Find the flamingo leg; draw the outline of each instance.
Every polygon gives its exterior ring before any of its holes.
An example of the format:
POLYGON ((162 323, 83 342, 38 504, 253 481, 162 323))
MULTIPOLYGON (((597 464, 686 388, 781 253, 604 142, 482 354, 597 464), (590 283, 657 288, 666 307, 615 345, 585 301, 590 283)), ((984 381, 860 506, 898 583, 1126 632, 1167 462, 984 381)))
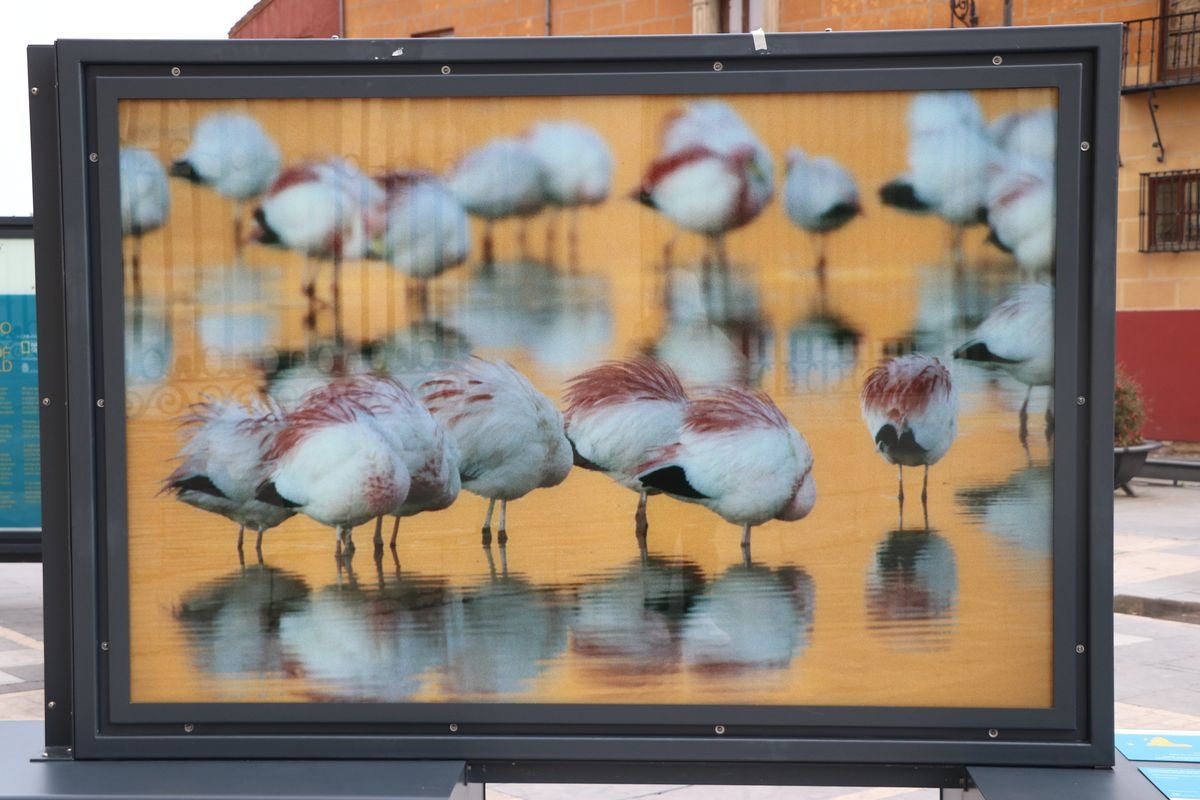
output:
POLYGON ((528 222, 526 218, 521 218, 518 224, 517 237, 518 253, 519 257, 522 262, 527 262, 531 261, 528 243, 528 222))
POLYGON ((579 209, 573 206, 569 212, 568 243, 568 265, 570 273, 577 273, 579 269, 579 209))
POLYGON ((546 223, 545 236, 545 248, 544 259, 546 264, 553 264, 555 260, 557 247, 557 229, 560 218, 560 214, 556 213, 548 216, 546 223))
POLYGON ((376 551, 381 551, 383 543, 382 532, 382 528, 383 516, 381 515, 375 519, 375 525, 373 542, 376 551))
POLYGON ((343 536, 341 528, 335 528, 335 557, 340 558, 343 554, 343 536))
POLYGON ((898 493, 897 498, 902 508, 904 502, 903 479, 903 466, 898 464, 898 493))
POLYGON ((1030 401, 1032 390, 1032 386, 1027 388, 1027 393, 1024 401, 1019 413, 1019 439, 1022 444, 1026 444, 1028 437, 1028 406, 1030 401))
POLYGON ((238 537, 237 544, 237 548, 240 553, 243 548, 244 533, 245 525, 239 525, 238 537))
POLYGON ((647 507, 647 493, 643 491, 639 493, 639 499, 635 516, 635 532, 644 549, 648 530, 647 507))
POLYGON ((139 231, 135 231, 131 255, 131 265, 133 292, 135 302, 140 302, 143 294, 142 286, 141 265, 142 235, 139 231))
POLYGON ((929 521, 927 497, 927 488, 928 482, 929 466, 925 465, 924 477, 921 496, 924 520, 925 529, 929 530, 929 521))
POLYGON ((401 518, 398 514, 394 519, 393 529, 391 537, 390 546, 393 551, 395 550, 398 533, 401 518))
POLYGON ((264 530, 263 526, 259 525, 257 528, 256 547, 256 551, 261 562, 262 554, 262 545, 264 530))
POLYGON ((1055 420, 1053 410, 1053 399, 1051 395, 1047 402, 1047 408, 1045 414, 1045 436, 1048 443, 1053 441, 1054 434, 1055 420))
POLYGON ((747 523, 743 527, 741 543, 741 547, 743 556, 743 563, 746 567, 751 565, 751 525, 747 523))
POLYGON ((234 202, 233 236, 234 252, 234 262, 236 266, 241 266, 243 259, 243 201, 237 198, 234 202))
POLYGON ((335 252, 333 262, 332 302, 333 306, 335 341, 340 349, 344 339, 343 328, 341 294, 341 283, 342 257, 340 252, 335 252))
POLYGON ((494 252, 494 239, 493 224, 490 219, 485 222, 482 244, 481 248, 482 252, 482 263, 485 268, 489 268, 493 266, 495 261, 494 252))
POLYGON ((506 531, 506 520, 507 500, 502 498, 500 511, 498 536, 497 540, 502 548, 506 543, 508 539, 506 531))
POLYGON ((491 524, 495 503, 495 498, 490 498, 484 522, 482 529, 482 541, 485 546, 490 545, 491 539, 491 524))

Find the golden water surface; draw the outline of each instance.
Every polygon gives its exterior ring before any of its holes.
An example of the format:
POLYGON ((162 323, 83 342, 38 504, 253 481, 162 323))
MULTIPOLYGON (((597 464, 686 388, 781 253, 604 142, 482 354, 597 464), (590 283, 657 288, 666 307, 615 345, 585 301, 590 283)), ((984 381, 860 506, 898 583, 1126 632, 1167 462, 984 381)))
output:
MULTIPOLYGON (((1049 469, 1041 425, 1046 390, 1034 392, 1029 453, 1018 442, 1017 413, 1026 389, 1006 377, 953 362, 961 405, 958 440, 930 473, 927 528, 920 504, 920 470, 908 470, 903 521, 898 516, 896 471, 877 455, 857 405, 864 374, 886 356, 917 350, 945 358, 1017 279, 1015 265, 971 230, 962 271, 947 263, 948 227, 936 218, 907 215, 879 204, 877 188, 905 169, 907 93, 744 96, 724 97, 760 136, 775 158, 776 197, 757 220, 728 236, 729 276, 713 298, 696 287, 702 242, 626 197, 655 153, 661 120, 686 100, 678 97, 201 101, 125 101, 119 118, 122 145, 148 148, 166 165, 185 151, 193 124, 214 110, 234 108, 255 116, 279 145, 285 162, 340 153, 370 174, 397 167, 449 168, 463 152, 495 135, 517 135, 538 119, 575 119, 595 127, 611 145, 617 164, 610 200, 579 214, 578 266, 568 265, 569 214, 543 215, 528 222, 523 255, 516 221, 497 224, 495 268, 480 267, 478 236, 469 263, 432 281, 426 309, 385 261, 343 265, 344 350, 339 351, 328 310, 306 327, 299 255, 250 244, 239 259, 233 244, 234 205, 210 190, 172 178, 170 219, 140 243, 145 296, 128 304, 126 333, 132 696, 133 702, 361 700, 689 703, 998 707, 1048 707, 1052 692, 1049 469), (509 504, 507 548, 480 546, 485 500, 464 492, 451 509, 404 519, 396 553, 373 559, 368 527, 355 532, 360 549, 351 561, 335 561, 333 532, 299 515, 268 533, 259 565, 249 536, 244 567, 235 548, 237 525, 158 493, 180 443, 175 418, 204 393, 248 397, 266 389, 289 397, 309 374, 382 364, 406 378, 434 361, 467 353, 508 360, 557 403, 565 379, 600 360, 654 351, 688 378, 750 382, 770 394, 814 449, 818 503, 809 518, 755 528, 750 563, 744 563, 738 529, 705 509, 660 497, 650 499, 648 553, 641 557, 632 527, 636 496, 599 474, 576 469, 562 485, 509 504), (819 291, 812 242, 788 221, 781 199, 785 151, 793 146, 834 157, 856 174, 866 213, 829 237, 828 288, 819 291), (675 236, 668 267, 663 246, 675 236)), ((987 116, 1053 103, 1049 89, 977 93, 987 116)), ((326 264, 317 290, 327 296, 332 272, 326 264)))

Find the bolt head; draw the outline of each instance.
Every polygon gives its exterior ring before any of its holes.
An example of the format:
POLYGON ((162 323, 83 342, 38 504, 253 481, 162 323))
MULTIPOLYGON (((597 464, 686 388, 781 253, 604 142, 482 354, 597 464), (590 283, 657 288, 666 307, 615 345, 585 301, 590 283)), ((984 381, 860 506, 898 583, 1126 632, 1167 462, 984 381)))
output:
POLYGON ((1075 399, 1078 406, 1082 406, 1086 404, 1086 396, 1079 396, 1075 399))
POLYGON ((41 401, 41 405, 45 406, 49 406, 51 401, 49 397, 44 397, 41 401))
POLYGON ((1090 149, 1090 143, 1086 141, 1080 142, 1080 147, 1081 151, 1086 152, 1090 149))
POLYGON ((98 162, 98 154, 94 152, 89 154, 89 161, 93 163, 98 162))
POLYGON ((183 725, 183 730, 187 733, 191 733, 194 731, 195 727, 193 723, 187 723, 183 725))
POLYGON ((723 735, 725 732, 725 726, 719 724, 714 727, 715 734, 719 735, 723 735))
POLYGON ((441 67, 441 73, 444 75, 449 75, 452 71, 450 65, 445 65, 441 67))
POLYGON ((719 61, 713 63, 712 68, 713 70, 718 72, 723 70, 723 63, 719 61))
POLYGON ((997 738, 999 734, 998 735, 998 730, 993 728, 988 730, 987 735, 991 738, 997 738))
POLYGON ((452 732, 457 732, 459 727, 457 723, 450 723, 449 726, 449 730, 452 732))
POLYGON ((31 95, 35 96, 39 94, 39 88, 35 86, 36 87, 31 87, 30 91, 31 95))
POLYGON ((105 400, 103 398, 96 400, 96 404, 98 408, 104 408, 105 406, 105 400))
POLYGON ((1083 654, 1086 650, 1085 645, 1081 644, 1077 644, 1075 647, 1075 652, 1078 654, 1083 654))
POLYGON ((100 643, 100 650, 107 652, 110 646, 109 642, 105 641, 100 643))
POLYGON ((52 700, 51 700, 47 702, 47 708, 52 710, 57 707, 56 706, 56 702, 52 700))
POLYGON ((995 55, 992 59, 992 63, 998 66, 1003 63, 1003 58, 999 55, 995 55))
POLYGON ((173 66, 170 70, 170 74, 174 77, 178 77, 181 73, 181 69, 177 66, 173 66))

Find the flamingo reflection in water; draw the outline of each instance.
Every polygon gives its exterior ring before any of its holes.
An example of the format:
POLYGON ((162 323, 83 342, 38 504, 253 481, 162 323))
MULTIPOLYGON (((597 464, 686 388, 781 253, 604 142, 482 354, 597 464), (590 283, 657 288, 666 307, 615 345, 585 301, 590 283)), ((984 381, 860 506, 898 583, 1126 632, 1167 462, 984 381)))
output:
POLYGON ((181 599, 174 609, 174 615, 190 644, 189 649, 194 665, 203 673, 222 676, 237 675, 261 679, 285 674, 285 658, 280 636, 280 621, 285 615, 302 609, 310 594, 310 587, 300 575, 260 564, 246 567, 196 588, 181 599))
POLYGON ((759 564, 748 563, 731 567, 713 581, 698 599, 684 621, 682 636, 682 654, 684 663, 696 669, 721 673, 751 669, 780 669, 788 667, 807 647, 813 624, 816 585, 803 568, 789 566, 772 568, 759 564))
POLYGON ((122 233, 133 238, 130 260, 132 294, 135 304, 140 303, 143 294, 141 268, 142 240, 144 235, 160 228, 165 224, 170 208, 170 195, 166 171, 152 153, 145 149, 133 147, 122 147, 119 152, 119 187, 122 233))
POLYGON ((946 538, 931 530, 896 530, 889 532, 878 547, 866 581, 866 605, 869 630, 882 636, 895 648, 904 651, 936 650, 948 647, 957 612, 958 576, 954 549, 946 538))

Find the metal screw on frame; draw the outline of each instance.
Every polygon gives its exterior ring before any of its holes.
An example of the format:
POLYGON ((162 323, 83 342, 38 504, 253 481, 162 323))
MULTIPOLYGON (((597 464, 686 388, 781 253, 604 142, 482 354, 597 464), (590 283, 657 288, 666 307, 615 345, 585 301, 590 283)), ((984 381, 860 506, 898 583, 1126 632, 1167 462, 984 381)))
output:
POLYGON ((988 737, 993 739, 998 737, 999 733, 997 729, 989 729, 987 733, 988 737))
POLYGON ((105 406, 105 400, 103 398, 96 400, 96 404, 98 408, 104 408, 105 406))
POLYGON ((725 726, 719 724, 714 727, 715 734, 719 735, 723 735, 725 732, 725 726))
POLYGON ((1090 143, 1087 141, 1082 141, 1080 145, 1081 151, 1086 152, 1090 150, 1090 143))
POLYGON ((183 729, 185 733, 191 733, 194 731, 195 727, 193 723, 187 723, 183 725, 183 729))
POLYGON ((1077 644, 1075 647, 1075 652, 1078 654, 1083 654, 1086 650, 1085 644, 1077 644))
POLYGON ((1076 403, 1079 407, 1085 405, 1087 401, 1085 396, 1078 396, 1076 399, 1076 403))
POLYGON ((104 641, 100 643, 100 649, 106 653, 109 649, 110 646, 108 641, 104 641))
POLYGON ((52 700, 51 700, 47 702, 47 707, 50 711, 56 708, 56 702, 52 700))
POLYGON ((174 77, 178 77, 181 73, 181 69, 177 66, 170 67, 170 74, 174 77))
POLYGON ((49 406, 51 402, 50 398, 48 397, 43 397, 40 403, 44 406, 49 406))
POLYGON ((723 70, 723 63, 719 61, 713 63, 712 68, 713 70, 718 72, 723 70))
POLYGON ((992 63, 998 66, 1003 63, 1003 58, 999 55, 995 55, 992 59, 992 63))
POLYGON ((89 154, 89 161, 93 163, 98 162, 98 154, 94 152, 89 154))
POLYGON ((39 94, 39 88, 35 86, 30 88, 30 94, 35 96, 39 94))
POLYGON ((457 732, 459 727, 457 723, 451 723, 450 722, 449 727, 450 732, 457 732))
POLYGON ((441 72, 443 75, 447 75, 451 74, 451 67, 448 65, 443 65, 441 68, 441 72))

